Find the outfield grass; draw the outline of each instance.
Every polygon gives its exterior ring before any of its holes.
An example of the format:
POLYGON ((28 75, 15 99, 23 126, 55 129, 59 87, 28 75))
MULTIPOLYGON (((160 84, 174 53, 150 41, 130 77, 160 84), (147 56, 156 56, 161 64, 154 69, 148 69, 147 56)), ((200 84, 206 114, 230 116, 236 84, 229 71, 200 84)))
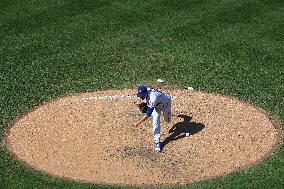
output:
MULTIPOLYGON (((23 112, 44 101, 68 94, 108 88, 133 87, 142 83, 150 83, 159 78, 165 79, 169 84, 180 87, 191 86, 199 90, 218 93, 233 96, 259 106, 268 112, 283 125, 284 117, 284 0, 137 0, 48 0, 0 0, 0 138, 2 142, 5 130, 10 121, 23 112)), ((259 165, 242 172, 229 175, 216 179, 179 187, 180 188, 284 188, 284 149, 282 145, 277 153, 259 165)), ((11 157, 4 147, 0 147, 0 188, 119 188, 71 182, 45 176, 20 164, 11 157)))

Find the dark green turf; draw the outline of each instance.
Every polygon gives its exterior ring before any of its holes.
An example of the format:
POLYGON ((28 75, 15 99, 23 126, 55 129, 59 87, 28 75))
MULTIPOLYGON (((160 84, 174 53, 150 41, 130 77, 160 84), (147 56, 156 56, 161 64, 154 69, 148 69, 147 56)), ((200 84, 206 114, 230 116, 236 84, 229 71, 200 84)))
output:
MULTIPOLYGON (((9 122, 19 114, 44 101, 68 94, 107 88, 132 87, 142 83, 150 83, 159 78, 165 79, 169 84, 181 87, 191 86, 199 90, 229 95, 239 98, 261 107, 283 124, 284 118, 284 0, 154 0, 150 1, 142 0, 99 0, 51 0, 47 1, 41 0, 0 0, 0 130, 1 142, 9 122)), ((280 151, 259 165, 245 171, 209 181, 178 187, 185 188, 284 188, 284 150, 281 145, 280 151)), ((0 147, 0 188, 117 188, 112 187, 70 182, 45 176, 21 165, 10 156, 4 147, 0 147)))

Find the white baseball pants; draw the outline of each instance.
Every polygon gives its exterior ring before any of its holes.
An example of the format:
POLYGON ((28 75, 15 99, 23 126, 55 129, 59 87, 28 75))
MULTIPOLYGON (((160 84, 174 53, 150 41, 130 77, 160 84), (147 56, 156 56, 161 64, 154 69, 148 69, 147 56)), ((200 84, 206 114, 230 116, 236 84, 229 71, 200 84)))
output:
POLYGON ((160 119, 161 113, 163 113, 164 121, 168 123, 171 122, 171 100, 169 100, 162 109, 156 108, 154 109, 152 114, 153 118, 153 129, 154 141, 155 143, 159 143, 160 141, 160 119))

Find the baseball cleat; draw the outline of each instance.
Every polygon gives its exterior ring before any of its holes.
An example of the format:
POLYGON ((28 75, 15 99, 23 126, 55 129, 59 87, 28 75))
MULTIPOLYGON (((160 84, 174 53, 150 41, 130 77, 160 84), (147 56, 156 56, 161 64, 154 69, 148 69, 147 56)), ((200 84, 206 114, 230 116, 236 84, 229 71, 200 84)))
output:
POLYGON ((161 148, 160 141, 159 143, 155 143, 155 151, 160 152, 161 152, 161 148))

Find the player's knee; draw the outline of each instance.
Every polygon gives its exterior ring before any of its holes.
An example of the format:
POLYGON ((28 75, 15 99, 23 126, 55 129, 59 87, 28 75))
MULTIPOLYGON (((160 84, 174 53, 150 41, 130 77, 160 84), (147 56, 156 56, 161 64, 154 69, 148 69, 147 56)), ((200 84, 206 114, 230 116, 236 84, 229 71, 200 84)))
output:
POLYGON ((153 122, 153 128, 155 129, 160 127, 160 123, 158 122, 153 122))
POLYGON ((156 135, 160 134, 160 129, 161 128, 157 127, 153 129, 153 134, 156 135))

